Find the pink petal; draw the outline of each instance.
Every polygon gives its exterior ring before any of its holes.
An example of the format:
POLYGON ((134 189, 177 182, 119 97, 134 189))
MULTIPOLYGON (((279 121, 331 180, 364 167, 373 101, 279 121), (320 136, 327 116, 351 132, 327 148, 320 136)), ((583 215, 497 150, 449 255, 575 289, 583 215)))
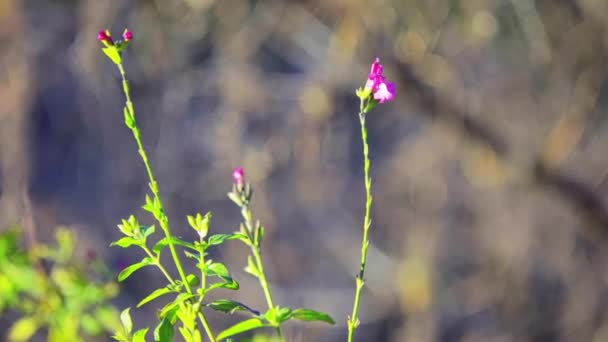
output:
POLYGON ((380 59, 377 57, 373 63, 371 67, 370 74, 370 78, 373 76, 381 76, 383 72, 383 67, 380 63, 380 59))
POLYGON ((391 101, 394 99, 396 91, 396 86, 394 83, 388 82, 383 82, 378 85, 378 89, 374 92, 373 97, 381 103, 383 103, 386 101, 391 101))

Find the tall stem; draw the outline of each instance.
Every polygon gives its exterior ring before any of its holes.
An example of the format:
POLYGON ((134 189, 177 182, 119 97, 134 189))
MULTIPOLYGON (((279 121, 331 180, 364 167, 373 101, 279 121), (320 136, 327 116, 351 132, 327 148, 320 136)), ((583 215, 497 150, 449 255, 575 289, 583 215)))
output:
POLYGON ((359 273, 356 279, 356 290, 352 313, 348 321, 348 342, 352 342, 354 339, 354 334, 359 324, 358 313, 362 292, 364 285, 364 276, 367 259, 367 255, 369 244, 369 237, 368 235, 371 224, 371 208, 372 202, 370 169, 369 148, 367 140, 367 130, 365 124, 366 115, 362 109, 359 114, 361 129, 361 133, 363 144, 364 165, 366 198, 366 203, 363 235, 361 253, 361 261, 359 273))
MULTIPOLYGON (((119 69, 122 79, 123 90, 126 98, 126 108, 133 120, 133 124, 129 126, 137 143, 139 153, 144 163, 149 179, 149 186, 158 205, 159 213, 158 221, 166 237, 171 254, 181 279, 188 293, 192 294, 193 292, 187 280, 181 261, 178 256, 174 245, 169 227, 169 220, 165 212, 160 195, 157 182, 155 178, 146 152, 141 139, 141 133, 136 123, 136 119, 135 115, 134 106, 131 99, 129 85, 123 65, 119 62, 117 65, 119 69)), ((198 316, 211 342, 215 342, 216 340, 203 313, 199 311, 198 316)), ((168 274, 164 268, 160 268, 171 283, 172 278, 168 274)))
POLYGON ((181 279, 187 290, 191 295, 192 291, 186 279, 186 276, 175 248, 169 228, 169 220, 165 213, 164 207, 160 195, 157 182, 155 178, 146 152, 141 139, 141 134, 139 129, 135 122, 136 118, 133 104, 131 100, 129 85, 124 68, 122 64, 117 64, 121 74, 123 87, 126 99, 126 106, 134 121, 134 123, 130 128, 137 144, 139 153, 144 163, 149 179, 149 186, 158 204, 161 215, 157 218, 162 229, 168 241, 168 245, 175 264, 181 279))

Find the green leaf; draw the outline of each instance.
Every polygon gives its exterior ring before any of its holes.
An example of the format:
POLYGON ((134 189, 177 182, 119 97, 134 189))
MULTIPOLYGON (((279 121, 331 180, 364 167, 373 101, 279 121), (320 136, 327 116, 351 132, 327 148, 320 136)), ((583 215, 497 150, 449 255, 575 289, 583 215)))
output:
POLYGON ((188 283, 191 287, 195 287, 199 285, 200 284, 200 280, 199 277, 193 274, 188 274, 186 277, 186 279, 188 283))
POLYGON ((248 258, 248 264, 245 268, 244 271, 251 274, 256 277, 260 277, 260 273, 251 255, 249 255, 248 258))
POLYGON ((207 265, 207 269, 208 275, 213 276, 217 276, 224 280, 228 282, 232 281, 232 278, 227 268, 224 264, 217 262, 207 265))
POLYGON ((278 324, 280 324, 290 319, 292 311, 290 308, 284 308, 276 307, 275 309, 276 315, 276 319, 278 324))
POLYGON ((147 211, 151 213, 155 216, 156 216, 155 214, 157 210, 157 207, 155 206, 155 202, 151 199, 149 195, 146 195, 145 201, 145 205, 142 208, 147 211))
POLYGON ((168 342, 172 341, 174 334, 174 329, 173 325, 170 321, 170 320, 166 318, 161 321, 161 322, 156 328, 154 332, 154 335, 155 341, 162 342, 168 342))
POLYGON ((219 288, 223 288, 231 290, 238 290, 240 286, 233 278, 232 281, 228 282, 229 281, 223 282, 219 282, 209 285, 207 289, 205 289, 205 293, 207 293, 211 291, 212 290, 219 288))
POLYGON ((148 330, 149 330, 149 328, 145 328, 139 330, 133 334, 132 342, 146 342, 145 338, 148 330))
POLYGON ((124 248, 126 248, 133 245, 141 245, 141 241, 137 239, 130 237, 124 237, 118 240, 119 241, 112 242, 110 246, 118 246, 124 248))
POLYGON ((126 279, 134 272, 146 266, 153 265, 154 261, 150 257, 146 257, 139 262, 135 264, 133 264, 127 267, 120 272, 118 276, 118 281, 122 281, 126 279))
MULTIPOLYGON (((193 250, 198 251, 198 250, 194 244, 184 241, 176 237, 172 236, 170 241, 175 245, 179 245, 193 250)), ((158 254, 159 253, 166 247, 169 245, 169 239, 166 237, 157 242, 153 247, 153 251, 158 254)))
MULTIPOLYGON (((194 230, 198 231, 198 225, 196 217, 188 215, 187 218, 189 224, 194 230)), ((198 214, 196 215, 200 217, 200 214, 198 214)))
POLYGON ((176 292, 174 289, 169 289, 171 288, 163 287, 165 288, 160 288, 154 291, 149 295, 140 301, 137 305, 138 308, 147 303, 159 297, 169 293, 176 292))
POLYGON ((227 194, 230 199, 236 204, 240 207, 244 204, 243 203, 238 194, 234 191, 227 194))
POLYGON ((155 227, 156 226, 152 225, 147 227, 142 227, 141 229, 143 237, 146 238, 155 232, 155 227))
POLYGON ((247 239, 247 237, 240 233, 233 233, 231 234, 216 234, 212 235, 208 238, 207 243, 210 246, 219 245, 228 240, 241 239, 239 240, 247 239))
POLYGON ((126 333, 128 334, 132 331, 133 325, 132 320, 130 314, 130 307, 128 307, 121 312, 120 317, 121 323, 126 333))
POLYGON ((165 318, 170 313, 178 306, 185 301, 195 297, 195 295, 193 294, 184 293, 180 293, 172 302, 164 306, 161 310, 159 314, 160 319, 161 318, 165 318))
POLYGON ((123 109, 125 124, 127 127, 131 129, 135 127, 135 119, 133 115, 129 110, 127 106, 126 105, 123 109))
POLYGON ((325 313, 303 308, 292 310, 291 315, 291 319, 306 321, 321 321, 330 324, 334 325, 335 322, 329 315, 325 313))
POLYGON ((240 322, 225 330, 220 333, 217 337, 218 341, 247 331, 267 326, 269 325, 263 323, 259 318, 252 318, 247 320, 240 322))
POLYGON ((28 341, 35 333, 38 329, 38 324, 35 318, 30 316, 28 316, 20 319, 12 325, 8 334, 8 340, 16 342, 24 341, 28 341))
POLYGON ((239 302, 227 299, 219 299, 205 305, 214 310, 228 314, 232 314, 237 311, 247 311, 257 316, 261 313, 239 302))

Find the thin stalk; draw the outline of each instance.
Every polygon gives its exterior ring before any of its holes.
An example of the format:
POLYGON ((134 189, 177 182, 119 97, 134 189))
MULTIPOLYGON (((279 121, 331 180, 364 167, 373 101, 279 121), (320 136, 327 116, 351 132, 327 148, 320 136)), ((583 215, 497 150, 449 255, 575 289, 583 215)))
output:
POLYGON ((369 148, 367 138, 367 130, 365 124, 365 114, 362 109, 359 114, 361 129, 361 133, 363 144, 363 146, 365 182, 366 196, 366 202, 363 237, 362 241, 360 270, 356 280, 356 290, 352 313, 348 321, 348 342, 352 342, 354 338, 354 334, 359 324, 358 313, 362 292, 364 285, 364 276, 367 259, 367 255, 369 244, 369 229, 371 225, 371 208, 372 202, 370 169, 369 148))
MULTIPOLYGON (((188 293, 192 294, 193 292, 188 282, 182 265, 175 248, 169 228, 169 220, 165 213, 164 207, 161 199, 157 181, 156 181, 146 152, 141 139, 141 134, 139 129, 135 123, 130 128, 137 143, 139 153, 144 163, 150 181, 149 186, 158 204, 161 217, 157 218, 161 227, 167 239, 169 248, 173 259, 181 279, 188 293)), ((122 79, 122 83, 125 96, 127 109, 135 121, 135 113, 133 104, 131 100, 129 85, 123 65, 119 63, 118 66, 122 79)), ((208 337, 211 342, 217 342, 204 315, 202 312, 198 312, 198 317, 202 324, 208 337)), ((164 267, 158 263, 159 268, 171 283, 175 283, 164 267)))
POLYGON ((155 263, 155 264, 160 270, 169 282, 171 285, 175 285, 175 281, 174 280, 160 262, 158 256, 153 255, 153 254, 149 249, 147 246, 143 245, 142 248, 145 251, 147 255, 153 259, 154 259, 155 263))
MULTIPOLYGON (((158 219, 160 225, 168 241, 168 245, 175 264, 181 279, 186 288, 188 293, 192 294, 192 290, 187 281, 186 276, 174 246, 169 228, 169 220, 165 213, 164 207, 162 203, 158 187, 158 183, 155 179, 149 160, 141 139, 141 134, 139 129, 135 123, 130 128, 137 143, 140 156, 144 163, 150 182, 150 188, 158 203, 162 217, 158 219)), ((128 110, 135 120, 135 113, 133 104, 131 100, 129 83, 128 82, 124 68, 122 64, 117 64, 121 75, 123 88, 126 99, 126 105, 128 110)))
POLYGON ((198 313, 198 317, 201 322, 202 326, 203 324, 204 329, 208 336, 210 340, 210 342, 215 342, 217 341, 213 335, 213 334, 209 325, 203 313, 199 311, 198 313))
MULTIPOLYGON (((262 262, 261 249, 259 243, 255 238, 253 238, 248 234, 251 243, 250 245, 253 256, 256 263, 256 266, 259 272, 258 278, 261 286, 263 290, 268 307, 269 310, 275 308, 267 279, 265 274, 263 260, 262 262)), ((247 230, 251 232, 255 229, 253 224, 252 215, 248 202, 242 206, 242 215, 244 219, 247 230)), ((282 340, 282 332, 280 326, 276 327, 277 334, 282 340)))

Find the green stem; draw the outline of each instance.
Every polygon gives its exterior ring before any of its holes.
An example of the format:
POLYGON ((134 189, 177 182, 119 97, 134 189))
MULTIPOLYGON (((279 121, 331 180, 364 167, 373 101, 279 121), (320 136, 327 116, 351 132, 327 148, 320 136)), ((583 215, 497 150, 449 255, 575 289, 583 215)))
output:
POLYGON ((364 286, 364 274, 367 261, 367 255, 369 244, 369 229, 371 225, 371 208, 372 202, 370 169, 369 148, 367 140, 367 130, 365 124, 365 114, 363 110, 359 114, 361 129, 361 134, 363 143, 364 165, 366 197, 366 202, 363 237, 361 252, 361 262, 359 274, 357 275, 356 282, 356 290, 352 313, 348 321, 348 342, 352 342, 354 338, 354 334, 359 324, 358 315, 362 291, 364 286))
MULTIPOLYGON (((261 247, 258 240, 257 242, 255 237, 254 239, 249 235, 251 250, 254 257, 259 274, 258 278, 261 286, 263 290, 268 307, 269 310, 275 308, 267 279, 265 274, 264 267, 261 254, 261 247)), ((242 215, 244 219, 247 230, 250 232, 258 228, 253 226, 252 214, 248 203, 245 203, 242 208, 242 215)), ((277 326, 276 329, 278 335, 282 340, 282 332, 280 326, 277 326)), ((254 233, 254 237, 258 234, 254 233)))
POLYGON ((202 312, 199 312, 198 315, 199 319, 201 322, 210 340, 210 342, 216 342, 216 340, 214 336, 206 319, 206 318, 202 312))
POLYGON ((175 281, 174 280, 160 262, 158 256, 153 255, 153 253, 144 245, 142 247, 148 256, 154 259, 155 263, 155 264, 160 270, 166 278, 170 283, 171 285, 175 285, 175 281))
MULTIPOLYGON (((149 186, 159 206, 161 217, 157 218, 162 229, 168 241, 168 245, 175 264, 181 279, 186 288, 188 293, 192 294, 192 290, 187 281, 186 276, 174 246, 169 228, 169 220, 165 213, 164 207, 162 203, 158 187, 158 183, 155 179, 149 160, 141 139, 141 134, 139 129, 135 123, 130 128, 137 143, 138 147, 139 153, 145 165, 148 175, 150 181, 149 186)), ((122 84, 126 99, 126 103, 127 109, 132 116, 134 121, 135 122, 135 113, 133 104, 131 100, 129 85, 124 68, 122 64, 117 64, 122 78, 122 84)))

